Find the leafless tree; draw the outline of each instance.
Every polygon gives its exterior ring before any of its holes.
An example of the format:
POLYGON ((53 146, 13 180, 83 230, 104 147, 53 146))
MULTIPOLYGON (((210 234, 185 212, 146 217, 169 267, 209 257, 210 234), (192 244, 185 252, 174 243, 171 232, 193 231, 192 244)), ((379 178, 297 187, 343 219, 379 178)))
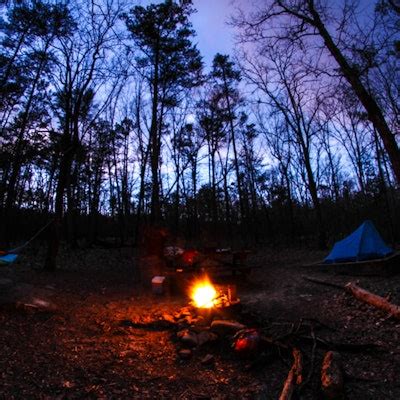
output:
MULTIPOLYGON (((380 102, 378 94, 369 82, 369 72, 372 68, 371 63, 380 62, 375 55, 376 49, 375 42, 381 35, 383 29, 377 29, 375 22, 370 26, 366 22, 365 15, 358 18, 356 2, 348 0, 338 3, 332 3, 322 0, 271 0, 260 6, 259 10, 247 16, 242 13, 237 16, 233 22, 242 29, 241 41, 259 44, 258 51, 262 52, 262 47, 280 43, 290 44, 294 46, 305 54, 303 62, 310 70, 321 75, 337 79, 343 78, 347 81, 365 110, 368 118, 372 123, 379 134, 389 158, 398 183, 400 183, 400 151, 386 111, 385 101, 380 102), (366 43, 361 49, 359 43, 366 43)), ((393 36, 383 35, 394 51, 395 41, 393 36)), ((398 83, 398 71, 396 74, 398 83)))
POLYGON ((120 11, 119 3, 105 3, 98 4, 88 1, 80 2, 73 11, 75 19, 86 22, 78 25, 79 27, 72 36, 60 40, 57 46, 54 46, 58 56, 53 82, 57 90, 60 108, 59 118, 62 131, 60 138, 60 157, 58 167, 58 177, 55 197, 53 230, 49 238, 49 242, 45 268, 51 270, 55 270, 60 238, 60 232, 64 208, 64 194, 70 183, 71 171, 77 151, 82 139, 82 123, 84 115, 88 113, 96 92, 108 77, 108 61, 112 50, 116 43, 115 33, 113 29, 118 19, 120 11))
POLYGON ((317 122, 318 113, 323 102, 323 91, 321 87, 315 85, 315 81, 304 70, 299 60, 300 54, 296 54, 294 46, 276 46, 264 46, 264 54, 254 57, 244 54, 242 66, 243 72, 249 83, 254 86, 257 94, 260 98, 260 103, 265 102, 270 114, 279 113, 282 117, 288 130, 292 136, 292 142, 296 147, 299 161, 305 170, 305 182, 316 213, 319 232, 319 241, 321 247, 325 246, 325 237, 320 200, 318 194, 315 168, 318 167, 318 162, 312 163, 316 153, 316 140, 319 129, 317 122))

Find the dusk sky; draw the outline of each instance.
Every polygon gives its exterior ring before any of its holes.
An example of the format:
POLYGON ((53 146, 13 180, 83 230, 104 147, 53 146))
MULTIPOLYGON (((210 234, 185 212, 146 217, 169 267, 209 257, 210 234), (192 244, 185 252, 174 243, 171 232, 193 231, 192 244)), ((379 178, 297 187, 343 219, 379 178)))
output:
MULTIPOLYGON (((234 46, 234 28, 225 24, 240 4, 251 4, 252 0, 193 0, 194 6, 197 11, 191 17, 191 21, 197 34, 195 41, 204 59, 206 67, 210 67, 214 56, 217 52, 225 54, 232 54, 234 46)), ((137 3, 145 6, 151 3, 160 3, 162 0, 144 0, 137 3)))
POLYGON ((197 11, 192 17, 192 22, 197 34, 196 40, 198 44, 199 49, 203 55, 206 66, 210 66, 213 58, 216 53, 231 54, 234 47, 234 28, 227 25, 226 23, 236 6, 236 1, 234 5, 232 0, 194 0, 194 5, 197 11))

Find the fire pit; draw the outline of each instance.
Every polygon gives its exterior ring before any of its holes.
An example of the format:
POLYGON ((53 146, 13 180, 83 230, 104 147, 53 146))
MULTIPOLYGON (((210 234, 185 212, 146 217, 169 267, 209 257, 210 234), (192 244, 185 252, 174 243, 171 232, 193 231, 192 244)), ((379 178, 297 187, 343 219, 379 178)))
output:
POLYGON ((240 306, 240 300, 236 294, 236 285, 231 284, 224 285, 212 283, 207 275, 203 275, 202 277, 194 280, 189 289, 190 305, 195 309, 197 314, 207 317, 213 318, 217 317, 231 317, 238 313, 240 306))
POLYGON ((241 304, 236 295, 236 287, 230 284, 226 285, 217 284, 211 281, 207 274, 193 280, 188 287, 188 292, 190 299, 189 304, 173 315, 163 317, 177 326, 176 336, 178 347, 178 354, 181 359, 190 359, 194 354, 201 355, 201 364, 213 364, 215 348, 212 343, 217 343, 217 347, 226 346, 241 356, 255 353, 259 346, 260 336, 256 329, 249 329, 239 321, 241 317, 241 304))
POLYGON ((218 295, 217 291, 208 278, 204 277, 203 279, 197 281, 193 284, 193 288, 191 290, 191 295, 192 301, 194 306, 198 308, 204 308, 208 309, 214 307, 217 303, 218 299, 218 295))

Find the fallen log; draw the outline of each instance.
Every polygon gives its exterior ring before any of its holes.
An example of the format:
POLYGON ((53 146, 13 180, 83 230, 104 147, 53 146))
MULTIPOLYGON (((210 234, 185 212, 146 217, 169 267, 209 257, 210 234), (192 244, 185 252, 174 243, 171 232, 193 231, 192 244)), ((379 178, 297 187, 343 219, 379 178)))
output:
POLYGON ((353 283, 348 283, 344 286, 330 282, 311 277, 303 276, 303 279, 315 283, 336 288, 343 289, 354 296, 355 298, 372 306, 387 312, 393 317, 400 320, 400 306, 390 303, 387 298, 382 297, 372 293, 358 286, 353 283))
POLYGON ((280 395, 279 400, 290 400, 294 392, 296 385, 300 385, 303 379, 302 374, 302 357, 301 353, 298 349, 294 348, 293 351, 293 356, 294 360, 291 368, 287 377, 285 381, 284 386, 280 395))
POLYGON ((394 304, 390 303, 387 299, 372 293, 358 286, 353 283, 349 283, 345 285, 345 290, 353 295, 355 298, 372 306, 388 313, 396 319, 400 319, 400 307, 394 304))

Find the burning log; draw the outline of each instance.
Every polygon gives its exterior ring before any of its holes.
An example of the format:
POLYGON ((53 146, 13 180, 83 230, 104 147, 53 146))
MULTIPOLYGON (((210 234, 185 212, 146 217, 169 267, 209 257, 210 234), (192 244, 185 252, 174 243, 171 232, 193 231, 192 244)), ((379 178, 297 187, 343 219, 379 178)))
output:
POLYGON ((293 351, 293 356, 294 360, 291 368, 287 377, 285 381, 284 386, 280 395, 279 400, 291 400, 296 385, 300 385, 303 379, 302 374, 302 357, 301 353, 298 349, 294 348, 293 351))
POLYGON ((196 307, 201 308, 210 308, 214 307, 215 303, 216 303, 217 293, 213 285, 209 281, 206 277, 203 281, 196 282, 192 290, 192 298, 194 303, 196 307))
POLYGON ((342 369, 340 353, 330 351, 325 354, 322 365, 321 376, 321 387, 324 398, 331 400, 343 398, 343 390, 344 390, 342 369))
POLYGON ((224 315, 230 309, 238 308, 240 305, 240 299, 237 297, 235 285, 213 285, 207 276, 205 274, 203 277, 196 280, 192 283, 190 291, 191 302, 192 306, 196 308, 198 312, 204 315, 209 316, 213 314, 217 315, 219 311, 224 311, 224 315))
POLYGON ((358 286, 353 283, 349 283, 345 285, 345 290, 352 294, 355 298, 370 305, 386 312, 397 319, 400 319, 400 307, 391 303, 385 298, 381 297, 366 290, 358 286))

